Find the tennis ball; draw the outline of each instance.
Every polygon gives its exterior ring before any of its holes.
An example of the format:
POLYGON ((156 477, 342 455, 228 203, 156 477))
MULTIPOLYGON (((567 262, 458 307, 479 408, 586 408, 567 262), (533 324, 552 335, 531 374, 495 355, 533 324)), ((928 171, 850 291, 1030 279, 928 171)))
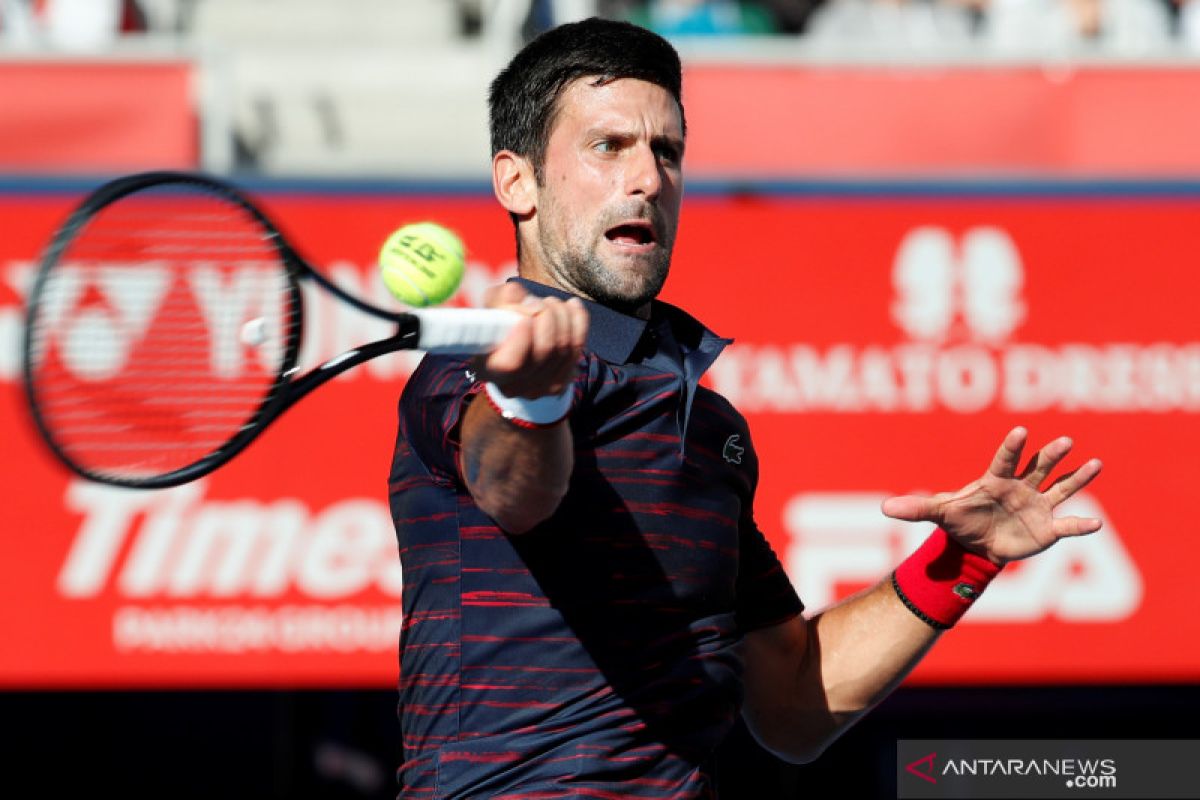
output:
POLYGON ((398 229, 389 236, 380 251, 379 263, 384 283, 397 299, 411 307, 422 307, 439 304, 450 298, 458 288, 465 272, 465 251, 463 243, 455 233, 435 222, 420 222, 406 225, 398 229))

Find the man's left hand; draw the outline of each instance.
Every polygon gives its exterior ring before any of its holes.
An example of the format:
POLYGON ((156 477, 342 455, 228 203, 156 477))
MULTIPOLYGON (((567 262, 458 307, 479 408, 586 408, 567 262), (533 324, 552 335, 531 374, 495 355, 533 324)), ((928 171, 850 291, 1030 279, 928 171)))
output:
POLYGON ((1054 469, 1070 451, 1073 443, 1067 436, 1054 439, 1035 455, 1018 474, 1021 452, 1026 443, 1027 431, 1019 426, 1008 433, 985 474, 958 491, 926 497, 911 495, 890 498, 883 503, 882 510, 887 516, 901 520, 934 522, 966 549, 984 556, 998 565, 1032 556, 1048 548, 1061 538, 1092 533, 1102 527, 1100 519, 1076 517, 1053 518, 1054 509, 1093 480, 1101 471, 1101 461, 1093 458, 1077 469, 1056 479, 1043 492, 1042 487, 1054 469))

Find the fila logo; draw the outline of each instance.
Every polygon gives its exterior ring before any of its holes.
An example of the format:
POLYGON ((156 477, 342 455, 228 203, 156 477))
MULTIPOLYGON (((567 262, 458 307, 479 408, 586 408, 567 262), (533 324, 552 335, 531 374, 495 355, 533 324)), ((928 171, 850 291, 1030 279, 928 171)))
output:
MULTIPOLYGON (((1085 538, 1062 541, 1036 558, 1009 565, 976 600, 964 623, 995 622, 1033 622, 1051 618, 1066 622, 1106 622, 1127 619, 1139 610, 1143 596, 1143 580, 1118 531, 1095 496, 1083 491, 1062 504, 1061 514, 1100 518, 1105 522, 1102 530, 1085 538)), ((785 556, 787 572, 810 608, 822 608, 878 580, 928 537, 933 525, 912 525, 891 520, 878 512, 884 493, 796 493, 783 509, 783 521, 791 540, 785 556)), ((972 601, 973 587, 961 585, 954 590, 966 601, 972 601)))
POLYGON ((737 444, 740 439, 740 434, 734 434, 727 439, 723 447, 723 459, 729 463, 740 465, 745 448, 737 444))
POLYGON ((1026 309, 1021 297, 1024 280, 1024 270, 1018 249, 1007 232, 996 227, 978 227, 967 230, 958 240, 943 227, 923 226, 909 232, 898 248, 893 267, 892 280, 896 298, 891 309, 892 320, 913 339, 934 342, 967 339, 993 343, 1003 341, 1025 320, 1026 309))

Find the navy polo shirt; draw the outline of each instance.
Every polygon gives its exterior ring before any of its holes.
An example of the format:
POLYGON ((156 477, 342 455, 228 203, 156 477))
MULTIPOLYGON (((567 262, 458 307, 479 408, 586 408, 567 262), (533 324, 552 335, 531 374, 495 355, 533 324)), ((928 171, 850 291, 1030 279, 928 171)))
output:
MULTIPOLYGON (((744 632, 786 621, 803 607, 752 515, 758 464, 745 421, 724 398, 698 382, 727 343, 682 311, 656 300, 647 321, 587 301, 591 325, 570 416, 576 459, 567 495, 552 517, 524 536, 508 536, 474 504, 458 470, 457 427, 464 409, 480 389, 463 359, 427 355, 408 383, 399 402, 400 430, 388 488, 404 572, 400 699, 404 760, 400 768, 401 798, 703 798, 716 796, 707 765, 741 707, 741 641, 744 632)), ((557 289, 521 280, 532 294, 568 297, 557 289)))

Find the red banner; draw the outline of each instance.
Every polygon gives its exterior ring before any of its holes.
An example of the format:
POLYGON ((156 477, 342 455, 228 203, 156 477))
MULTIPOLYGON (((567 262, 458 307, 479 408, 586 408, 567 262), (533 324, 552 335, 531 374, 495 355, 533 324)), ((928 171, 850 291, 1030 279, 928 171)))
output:
MULTIPOLYGON (((1017 172, 1038 174, 1172 176, 1200 174, 1200 117, 1194 99, 1200 91, 1200 69, 1149 65, 1139 67, 870 65, 740 65, 696 63, 688 65, 684 98, 689 120, 688 165, 693 175, 763 177, 1017 172)), ((193 64, 185 61, 0 61, 0 95, 5 101, 0 121, 0 171, 87 173, 194 167, 199 159, 193 64)))
POLYGON ((188 61, 97 61, 65 60, 60 62, 42 61, 0 61, 0 95, 3 99, 3 112, 0 116, 0 172, 102 173, 171 168, 194 168, 200 163, 196 113, 193 107, 194 66, 188 61))
POLYGON ((694 64, 688 68, 683 87, 689 125, 688 164, 692 174, 766 177, 845 175, 1012 174, 1176 176, 1200 174, 1200 116, 1195 99, 1200 93, 1200 71, 1190 67, 1080 67, 1076 65, 803 65, 781 66, 694 64))
MULTIPOLYGON (((1188 613, 1198 546, 1184 515, 1194 491, 1191 455, 1200 450, 1200 338, 1193 319, 1200 240, 1194 233, 1200 197, 919 197, 699 197, 688 201, 667 296, 736 341, 711 370, 708 381, 747 414, 763 466, 756 514, 812 611, 882 577, 925 532, 881 517, 878 502, 890 493, 957 488, 983 471, 1004 432, 1019 421, 1039 443, 1065 432, 1078 441, 1074 464, 1095 454, 1107 462, 1104 475, 1065 511, 1103 517, 1105 530, 1008 568, 956 630, 944 637, 912 679, 919 682, 1140 681, 1200 679, 1200 622, 1188 613)), ((22 405, 18 377, 19 308, 43 243, 76 197, 0 195, 0 393, 5 526, 0 549, 0 686, 389 686, 395 684, 401 579, 386 498, 386 475, 395 433, 395 402, 414 357, 399 355, 371 362, 315 392, 230 464, 202 482, 163 492, 120 491, 70 479, 40 447, 22 405)), ((386 233, 405 220, 436 219, 461 231, 469 245, 469 274, 456 303, 477 303, 483 288, 513 272, 511 227, 490 197, 265 194, 266 204, 312 260, 353 291, 383 302, 387 295, 370 265, 386 233)), ((385 332, 358 312, 314 293, 304 359, 312 365, 385 332)))

